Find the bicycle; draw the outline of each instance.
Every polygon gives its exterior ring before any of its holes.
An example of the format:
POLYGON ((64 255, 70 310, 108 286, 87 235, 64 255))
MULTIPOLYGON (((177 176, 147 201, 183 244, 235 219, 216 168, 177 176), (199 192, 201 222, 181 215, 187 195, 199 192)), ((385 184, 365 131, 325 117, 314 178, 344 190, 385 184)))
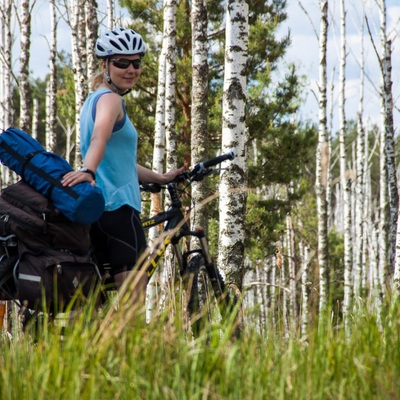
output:
MULTIPOLYGON (((177 262, 180 276, 187 286, 187 311, 191 322, 191 326, 194 334, 198 334, 204 326, 206 320, 212 321, 217 309, 220 319, 232 314, 235 309, 237 298, 229 292, 221 275, 209 251, 208 242, 203 229, 191 230, 185 217, 181 195, 187 192, 187 188, 194 182, 202 180, 216 170, 212 168, 223 162, 234 158, 234 151, 227 153, 197 164, 192 169, 181 174, 172 181, 165 185, 150 183, 140 183, 141 191, 145 192, 156 193, 166 190, 170 198, 169 208, 141 221, 145 230, 164 224, 164 228, 161 236, 162 240, 148 260, 147 274, 149 279, 153 276, 168 246, 172 246, 173 252, 177 262), (199 247, 183 252, 180 246, 180 241, 184 238, 198 238, 199 247)), ((0 236, 0 300, 10 300, 18 303, 17 299, 18 285, 18 240, 14 235, 0 236)), ((110 282, 107 278, 108 268, 104 265, 99 265, 99 281, 103 283, 110 282)))
POLYGON ((224 318, 234 312, 237 301, 236 297, 229 292, 221 275, 210 253, 207 239, 202 228, 191 230, 184 215, 183 206, 181 196, 192 183, 202 180, 213 172, 212 167, 234 158, 234 151, 227 153, 200 163, 194 166, 192 170, 183 173, 166 185, 151 183, 147 184, 141 183, 141 190, 147 192, 158 193, 162 190, 166 190, 170 198, 169 210, 162 211, 151 217, 142 220, 142 226, 146 230, 164 223, 164 228, 161 234, 163 239, 149 262, 147 272, 149 280, 153 275, 168 246, 172 246, 174 255, 177 261, 180 276, 187 286, 187 309, 194 334, 199 333, 205 325, 205 320, 211 322, 216 318, 215 313, 219 313, 219 318, 224 318), (182 252, 180 244, 182 238, 198 238, 199 247, 182 252), (185 187, 180 188, 181 184, 185 187))

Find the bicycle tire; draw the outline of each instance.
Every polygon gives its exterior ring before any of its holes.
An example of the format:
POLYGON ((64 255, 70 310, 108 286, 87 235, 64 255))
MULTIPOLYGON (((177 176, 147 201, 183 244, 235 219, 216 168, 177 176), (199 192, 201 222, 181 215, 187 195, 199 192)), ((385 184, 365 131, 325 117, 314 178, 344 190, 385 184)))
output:
POLYGON ((223 319, 223 314, 220 308, 221 302, 225 301, 224 284, 223 279, 217 268, 213 265, 206 266, 203 256, 199 254, 193 257, 189 263, 187 271, 191 279, 191 284, 189 288, 188 301, 188 313, 193 334, 197 336, 205 329, 212 329, 220 326, 223 319))

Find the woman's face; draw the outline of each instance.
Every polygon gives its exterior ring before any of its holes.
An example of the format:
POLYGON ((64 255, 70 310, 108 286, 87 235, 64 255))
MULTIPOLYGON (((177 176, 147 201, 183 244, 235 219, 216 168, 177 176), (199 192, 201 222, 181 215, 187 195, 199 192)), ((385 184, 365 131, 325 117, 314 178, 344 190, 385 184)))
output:
MULTIPOLYGON (((141 60, 139 55, 134 55, 128 56, 123 55, 119 56, 115 56, 111 57, 108 61, 108 72, 113 83, 116 86, 122 90, 127 90, 133 88, 140 76, 141 70, 141 60)), ((107 62, 103 62, 103 70, 106 71, 107 69, 107 62)))

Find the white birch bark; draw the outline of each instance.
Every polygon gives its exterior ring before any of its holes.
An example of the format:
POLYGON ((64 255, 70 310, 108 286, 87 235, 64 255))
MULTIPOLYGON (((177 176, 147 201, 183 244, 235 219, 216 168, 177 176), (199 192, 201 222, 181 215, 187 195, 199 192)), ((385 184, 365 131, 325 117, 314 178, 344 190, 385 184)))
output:
POLYGON ((109 30, 114 28, 114 10, 115 4, 114 0, 107 0, 107 21, 108 25, 107 26, 109 30))
POLYGON ((247 154, 246 143, 247 131, 245 123, 246 88, 246 71, 248 36, 248 4, 244 1, 228 1, 226 13, 226 33, 224 81, 223 92, 223 114, 222 137, 222 147, 223 153, 236 147, 236 157, 221 174, 220 180, 219 223, 219 265, 229 284, 235 284, 240 290, 242 282, 244 261, 244 226, 246 206, 247 174, 247 154))
MULTIPOLYGON (((11 63, 12 57, 12 41, 11 26, 12 4, 11 0, 2 0, 1 4, 0 21, 0 101, 0 121, 1 127, 7 128, 11 125, 12 105, 11 76, 12 67, 11 63)), ((1 166, 2 173, 1 176, 3 177, 4 166, 1 166)))
POLYGON ((85 100, 87 92, 86 61, 85 55, 82 51, 82 44, 81 35, 85 30, 81 28, 85 21, 83 12, 84 8, 84 0, 72 0, 69 6, 69 21, 71 29, 72 62, 74 72, 75 92, 75 127, 74 148, 70 150, 74 152, 70 157, 70 162, 74 168, 79 167, 80 159, 79 127, 80 125, 80 111, 85 100))
POLYGON ((380 0, 380 26, 382 54, 381 59, 382 85, 381 93, 382 99, 382 120, 383 124, 382 129, 385 133, 385 142, 387 163, 388 183, 390 209, 389 241, 388 245, 389 251, 388 263, 391 273, 394 264, 396 249, 397 224, 399 199, 397 183, 395 160, 394 125, 393 120, 393 106, 392 83, 391 72, 392 68, 391 57, 391 42, 387 35, 387 30, 386 0, 380 0))
POLYGON ((296 326, 297 320, 297 301, 296 278, 296 257, 295 253, 294 232, 293 223, 291 215, 288 213, 286 217, 287 241, 287 248, 288 270, 288 274, 290 294, 289 301, 289 308, 290 326, 292 327, 296 326))
POLYGON ((388 213, 389 200, 387 166, 386 138, 385 123, 384 100, 382 95, 382 108, 381 112, 382 116, 382 126, 380 130, 380 196, 379 209, 380 213, 379 222, 379 277, 382 297, 386 297, 386 284, 388 272, 389 253, 390 249, 389 242, 389 237, 390 223, 388 213))
POLYGON ((85 5, 86 31, 85 40, 87 59, 87 76, 90 77, 96 74, 98 70, 98 61, 94 51, 96 39, 97 39, 99 26, 97 14, 97 0, 86 0, 85 5))
POLYGON ((364 250, 364 219, 365 197, 365 168, 366 163, 365 152, 365 132, 363 120, 364 108, 364 23, 364 18, 362 18, 360 41, 361 46, 360 63, 360 90, 359 105, 357 119, 357 145, 356 168, 356 199, 355 222, 355 237, 358 239, 355 241, 354 266, 355 271, 359 271, 361 279, 361 289, 365 289, 365 267, 363 258, 364 250))
MULTIPOLYGON (((12 0, 3 0, 2 3, 0 16, 1 20, 0 29, 1 34, 0 59, 1 93, 1 108, 0 112, 2 128, 9 128, 11 124, 11 119, 13 107, 11 81, 12 67, 12 37, 11 28, 12 6, 12 0)), ((5 165, 1 164, 0 168, 1 174, 1 189, 9 185, 11 178, 10 170, 5 165)))
POLYGON ((166 71, 165 94, 165 123, 166 145, 166 169, 169 170, 177 166, 177 150, 175 126, 176 120, 175 112, 176 104, 176 18, 177 4, 176 0, 164 0, 164 39, 166 42, 166 71))
POLYGON ((34 98, 33 101, 33 106, 32 129, 32 137, 36 139, 37 139, 38 134, 39 116, 39 102, 37 98, 34 98))
POLYGON ((57 121, 57 104, 56 100, 57 84, 57 71, 56 67, 57 47, 57 22, 55 0, 50 0, 49 4, 51 21, 50 55, 49 64, 50 69, 49 80, 47 88, 47 94, 46 99, 47 103, 46 124, 46 148, 50 151, 54 151, 56 138, 55 136, 57 121))
MULTIPOLYGON (((208 61, 207 8, 205 0, 193 0, 191 12, 192 26, 192 96, 191 119, 191 161, 192 165, 204 160, 208 152, 208 128, 208 61)), ((207 237, 208 227, 207 207, 195 208, 191 217, 192 227, 201 226, 204 230, 207 237)), ((199 182, 194 182, 192 186, 192 197, 194 204, 199 205, 207 196, 207 179, 199 182)))
MULTIPOLYGON (((340 0, 341 25, 340 32, 341 43, 340 56, 339 83, 340 86, 339 91, 340 95, 339 104, 339 110, 340 126, 339 135, 340 157, 340 178, 343 196, 344 226, 344 296, 343 311, 345 322, 348 322, 346 318, 349 315, 351 303, 352 273, 352 236, 351 232, 352 224, 351 218, 350 191, 351 180, 347 170, 346 149, 345 138, 347 133, 345 109, 345 91, 346 87, 345 83, 346 55, 346 13, 344 0, 340 0)), ((356 293, 360 291, 356 288, 360 281, 360 273, 355 274, 355 287, 356 293)))
POLYGON ((319 125, 318 144, 316 162, 316 190, 317 202, 318 224, 318 243, 319 283, 319 302, 320 322, 322 323, 327 306, 328 294, 328 240, 327 217, 327 202, 326 197, 327 173, 329 166, 329 154, 327 136, 327 79, 326 75, 327 63, 327 42, 328 20, 328 0, 319 0, 321 16, 320 14, 320 26, 319 49, 320 54, 319 61, 319 125))
POLYGON ((20 101, 20 128, 25 131, 31 132, 31 109, 32 101, 29 80, 29 70, 30 48, 31 26, 31 21, 30 4, 29 0, 22 0, 20 7, 19 26, 20 24, 20 60, 19 79, 20 101))
MULTIPOLYGON (((175 127, 176 119, 175 113, 176 101, 176 20, 177 4, 176 0, 164 0, 164 18, 163 41, 165 40, 165 58, 166 62, 165 71, 165 127, 166 151, 166 171, 177 167, 177 148, 175 127)), ((164 293, 163 297, 161 301, 164 302, 165 297, 168 292, 168 284, 173 281, 174 268, 173 267, 173 255, 169 246, 164 257, 164 267, 161 278, 161 289, 164 293)), ((169 202, 168 198, 165 202, 169 202)))
MULTIPOLYGON (((164 169, 165 159, 165 93, 166 71, 166 57, 165 57, 167 41, 163 38, 161 51, 158 66, 158 75, 157 96, 155 122, 155 128, 152 169, 157 172, 162 173, 164 169)), ((157 303, 157 288, 159 283, 161 263, 147 285, 146 298, 146 320, 149 322, 153 317, 157 303)), ((162 199, 161 192, 151 194, 151 198, 150 215, 154 215, 161 211, 162 199)), ((151 246, 158 236, 159 232, 158 227, 154 227, 149 230, 149 245, 151 246)))

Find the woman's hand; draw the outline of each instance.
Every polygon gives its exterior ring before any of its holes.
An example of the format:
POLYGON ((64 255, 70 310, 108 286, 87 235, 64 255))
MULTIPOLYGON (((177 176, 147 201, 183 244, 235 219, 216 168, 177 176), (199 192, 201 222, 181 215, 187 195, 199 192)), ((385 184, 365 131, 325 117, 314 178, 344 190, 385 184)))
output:
POLYGON ((162 182, 158 182, 156 183, 164 184, 168 183, 174 179, 179 175, 184 172, 187 168, 184 166, 182 167, 173 169, 165 173, 160 175, 161 177, 162 182))
POLYGON ((79 171, 73 171, 69 172, 63 176, 63 178, 61 182, 64 186, 68 186, 70 187, 82 182, 88 182, 95 186, 96 182, 90 174, 86 172, 77 170, 79 171))

